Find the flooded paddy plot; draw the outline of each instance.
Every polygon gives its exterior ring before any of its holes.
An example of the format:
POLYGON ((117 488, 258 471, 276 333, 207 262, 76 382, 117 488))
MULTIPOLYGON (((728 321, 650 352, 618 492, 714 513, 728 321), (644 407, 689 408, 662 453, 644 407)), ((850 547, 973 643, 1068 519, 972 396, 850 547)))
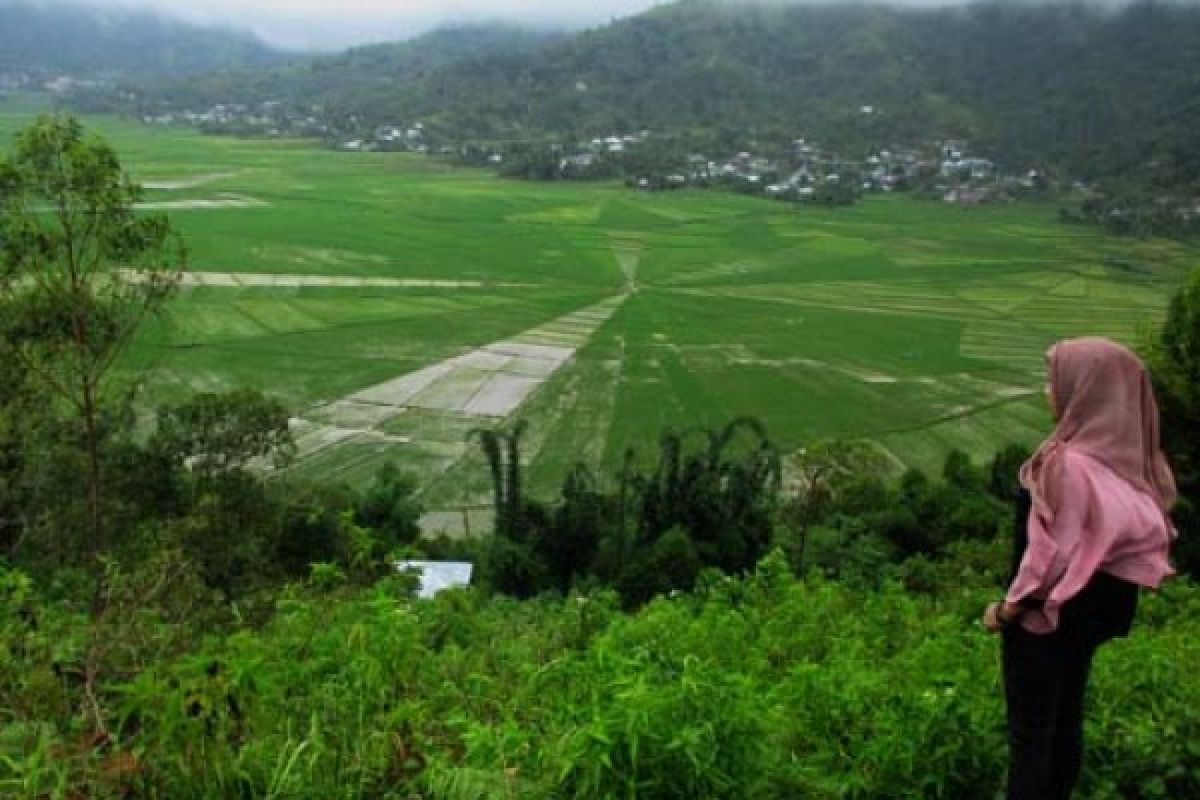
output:
POLYGON ((447 470, 467 450, 466 435, 470 428, 504 419, 514 414, 531 395, 569 361, 603 323, 609 320, 625 299, 619 295, 534 328, 509 339, 498 341, 353 393, 315 408, 293 422, 302 469, 312 468, 308 462, 316 457, 344 462, 338 469, 358 466, 379 456, 379 443, 412 445, 423 452, 426 474, 447 470), (397 428, 408 430, 404 435, 393 434, 397 428), (342 450, 356 451, 354 455, 335 452, 342 450))

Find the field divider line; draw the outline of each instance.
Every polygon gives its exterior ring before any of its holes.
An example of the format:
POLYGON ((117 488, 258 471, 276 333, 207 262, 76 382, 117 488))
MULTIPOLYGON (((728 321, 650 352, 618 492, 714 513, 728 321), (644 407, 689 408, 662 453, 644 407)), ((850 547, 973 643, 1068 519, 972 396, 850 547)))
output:
POLYGON ((655 291, 679 295, 710 297, 748 302, 766 302, 822 310, 826 310, 943 320, 967 323, 974 321, 979 321, 982 317, 947 313, 931 312, 885 306, 868 306, 825 303, 817 300, 750 295, 741 294, 734 291, 720 291, 667 287, 655 287, 655 291))
POLYGON ((921 432, 945 423, 968 418, 1009 405, 1027 400, 1039 393, 1034 388, 1022 394, 1005 397, 992 401, 975 405, 937 417, 932 420, 918 425, 874 430, 858 434, 853 438, 871 439, 882 436, 888 435, 921 432))

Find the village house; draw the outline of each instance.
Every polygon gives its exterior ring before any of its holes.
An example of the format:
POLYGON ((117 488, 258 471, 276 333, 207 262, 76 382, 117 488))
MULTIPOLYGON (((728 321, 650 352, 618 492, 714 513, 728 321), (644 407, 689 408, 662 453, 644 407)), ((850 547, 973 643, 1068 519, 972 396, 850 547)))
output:
POLYGON ((966 140, 951 139, 942 141, 939 146, 940 154, 941 161, 956 161, 962 158, 967 149, 967 144, 966 140))
POLYGON ((378 141, 384 143, 395 143, 401 141, 404 137, 404 132, 398 126, 381 126, 374 131, 374 138, 378 141))
POLYGON ((958 186, 947 189, 943 196, 943 202, 965 205, 978 205, 996 199, 994 190, 986 187, 958 186))
POLYGON ((559 171, 564 172, 575 170, 585 170, 590 168, 596 163, 597 157, 594 153, 585 153, 565 157, 560 160, 559 171))

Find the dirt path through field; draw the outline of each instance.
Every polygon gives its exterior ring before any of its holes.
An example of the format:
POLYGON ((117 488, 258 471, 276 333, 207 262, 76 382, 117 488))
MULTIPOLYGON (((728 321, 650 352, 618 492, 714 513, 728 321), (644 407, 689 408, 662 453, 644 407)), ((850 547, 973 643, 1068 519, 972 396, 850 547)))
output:
POLYGON ((216 172, 171 179, 148 179, 141 182, 142 187, 147 190, 176 191, 197 188, 206 184, 235 177, 241 172, 216 172))
POLYGON ((269 203, 258 198, 232 193, 221 193, 211 198, 141 201, 134 204, 134 209, 148 211, 183 211, 225 209, 239 209, 268 207, 269 203))
POLYGON ((279 288, 297 288, 308 287, 331 288, 347 287, 352 288, 428 288, 451 289, 501 288, 534 288, 534 284, 469 280, 411 279, 377 277, 355 277, 351 276, 283 274, 207 271, 199 272, 188 271, 181 276, 181 283, 184 287, 279 288))
POLYGON ((638 267, 644 247, 642 241, 638 238, 613 234, 610 238, 612 251, 625 278, 626 284, 626 291, 632 293, 637 291, 637 277, 638 267))

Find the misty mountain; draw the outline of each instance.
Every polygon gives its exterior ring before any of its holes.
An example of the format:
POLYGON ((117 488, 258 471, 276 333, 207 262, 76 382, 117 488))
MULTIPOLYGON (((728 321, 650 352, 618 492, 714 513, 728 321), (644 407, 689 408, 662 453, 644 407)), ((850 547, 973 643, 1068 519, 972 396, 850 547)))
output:
POLYGON ((276 65, 284 60, 283 54, 271 48, 251 34, 230 29, 193 26, 150 11, 66 3, 28 2, 24 0, 0 0, 0 72, 18 72, 40 76, 63 74, 78 78, 119 78, 129 80, 147 80, 163 77, 177 78, 226 68, 276 65))
POLYGON ((339 54, 301 60, 269 70, 249 69, 219 72, 182 81, 142 83, 146 99, 141 110, 200 108, 221 102, 257 103, 272 100, 298 107, 319 105, 338 113, 379 120, 391 112, 399 92, 408 87, 427 86, 443 70, 454 65, 464 69, 483 66, 489 58, 532 59, 545 47, 567 40, 567 35, 498 24, 440 28, 405 42, 356 47, 339 54))
POLYGON ((202 106, 206 103, 271 99, 294 103, 317 103, 370 124, 419 119, 452 139, 523 139, 546 135, 583 137, 647 128, 730 141, 738 136, 783 142, 802 134, 851 154, 872 148, 962 137, 1010 168, 1053 165, 1085 179, 1118 176, 1149 186, 1200 181, 1200 8, 1195 4, 1147 0, 1111 7, 1085 3, 986 2, 967 6, 917 8, 891 5, 794 4, 684 0, 578 35, 548 37, 502 29, 445 30, 401 45, 367 47, 262 74, 238 73, 156 87, 142 98, 145 110, 202 106))

